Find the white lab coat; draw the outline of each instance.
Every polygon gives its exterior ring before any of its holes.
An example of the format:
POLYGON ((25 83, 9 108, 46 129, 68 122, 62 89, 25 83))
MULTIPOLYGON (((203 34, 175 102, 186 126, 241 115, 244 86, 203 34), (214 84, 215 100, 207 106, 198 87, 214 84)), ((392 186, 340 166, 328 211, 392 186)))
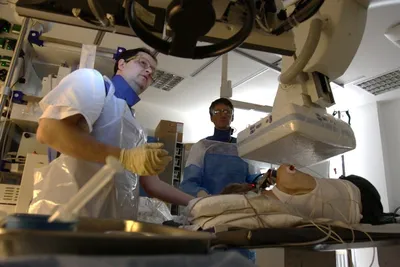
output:
MULTIPOLYGON (((90 133, 94 138, 103 143, 128 149, 145 143, 146 137, 142 128, 134 117, 131 110, 125 101, 114 96, 115 88, 111 81, 106 77, 102 77, 100 73, 91 69, 79 69, 64 78, 57 87, 52 90, 39 104, 44 112, 42 118, 62 119, 79 113, 85 118, 79 125, 90 133), (111 85, 106 96, 104 81, 111 85)), ((38 214, 49 214, 59 205, 65 203, 104 165, 77 159, 63 154, 47 166, 36 170, 34 177, 34 195, 28 212, 38 214)), ((139 192, 139 176, 125 170, 125 174, 117 174, 112 182, 101 191, 85 206, 80 215, 99 218, 136 219, 138 206, 139 192)))

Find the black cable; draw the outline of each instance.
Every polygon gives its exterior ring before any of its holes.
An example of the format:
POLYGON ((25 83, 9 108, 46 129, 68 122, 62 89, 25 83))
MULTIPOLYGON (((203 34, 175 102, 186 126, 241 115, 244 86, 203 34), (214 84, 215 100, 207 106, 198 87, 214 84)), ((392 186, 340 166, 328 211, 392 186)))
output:
POLYGON ((259 178, 265 174, 263 173, 262 173, 258 175, 253 179, 252 184, 254 184, 257 180, 259 178))
POLYGON ((393 213, 396 215, 400 215, 396 213, 400 210, 400 206, 396 208, 393 213))
POLYGON ((393 221, 393 223, 396 223, 397 222, 396 218, 400 216, 400 214, 396 213, 400 210, 400 206, 398 207, 395 209, 394 209, 393 213, 392 213, 385 214, 390 216, 391 214, 393 221))
POLYGON ((272 34, 276 35, 280 35, 292 29, 294 25, 299 24, 307 20, 316 14, 325 1, 326 0, 303 0, 297 4, 295 9, 292 13, 287 19, 271 32, 272 34))
POLYGON ((106 14, 101 6, 97 1, 98 0, 87 0, 87 3, 92 13, 96 18, 102 27, 107 27, 110 25, 110 21, 107 18, 106 14))

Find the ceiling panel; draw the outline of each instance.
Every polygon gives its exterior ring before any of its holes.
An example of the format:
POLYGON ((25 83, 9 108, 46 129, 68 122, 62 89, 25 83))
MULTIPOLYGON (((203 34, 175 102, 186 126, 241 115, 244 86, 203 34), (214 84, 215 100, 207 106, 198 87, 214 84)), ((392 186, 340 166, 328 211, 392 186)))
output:
POLYGON ((239 49, 257 58, 272 64, 279 61, 281 59, 281 55, 275 54, 259 51, 252 50, 246 49, 241 49, 243 48, 239 49))
POLYGON ((384 35, 384 34, 389 27, 400 22, 400 1, 381 1, 382 3, 386 2, 388 5, 374 5, 369 9, 365 32, 360 46, 351 64, 343 76, 338 80, 344 84, 360 80, 379 75, 380 74, 400 67, 400 49, 388 40, 384 35))
POLYGON ((277 90, 279 85, 278 79, 279 75, 275 72, 270 70, 245 83, 238 87, 233 90, 233 99, 262 105, 267 105, 272 106, 274 101, 277 90))
MULTIPOLYGON (((188 77, 176 87, 172 90, 168 92, 162 91, 151 87, 141 96, 146 101, 165 106, 176 110, 185 111, 207 107, 210 103, 212 101, 219 97, 219 93, 221 82, 221 70, 222 60, 220 58, 195 77, 188 77)), ((261 64, 254 62, 234 53, 229 53, 228 64, 228 77, 232 82, 233 84, 258 71, 264 67, 261 64)), ((160 60, 160 66, 162 63, 161 58, 160 60)))

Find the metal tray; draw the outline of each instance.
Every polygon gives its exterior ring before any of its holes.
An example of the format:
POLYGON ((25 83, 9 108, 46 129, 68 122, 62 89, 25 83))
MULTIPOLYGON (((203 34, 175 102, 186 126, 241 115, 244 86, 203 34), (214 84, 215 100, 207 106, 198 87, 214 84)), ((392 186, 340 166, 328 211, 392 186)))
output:
POLYGON ((193 232, 171 227, 133 221, 109 220, 90 219, 80 218, 75 232, 20 230, 12 230, 0 229, 0 256, 6 257, 13 256, 47 254, 68 254, 91 255, 149 255, 172 254, 204 254, 208 253, 211 241, 214 237, 211 233, 193 232))

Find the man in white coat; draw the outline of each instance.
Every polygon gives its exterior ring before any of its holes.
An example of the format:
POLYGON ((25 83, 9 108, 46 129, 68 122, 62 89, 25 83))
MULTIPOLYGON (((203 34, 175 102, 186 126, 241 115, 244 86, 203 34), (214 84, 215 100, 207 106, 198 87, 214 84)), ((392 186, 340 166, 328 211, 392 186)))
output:
POLYGON ((192 197, 161 181, 157 175, 163 171, 171 159, 166 151, 162 149, 162 144, 146 144, 146 137, 143 130, 135 118, 131 108, 140 100, 139 96, 152 83, 157 61, 148 50, 140 48, 123 52, 117 59, 114 69, 115 74, 111 80, 92 69, 79 69, 64 78, 40 103, 43 113, 40 119, 37 134, 38 140, 61 153, 60 157, 35 173, 34 196, 29 209, 30 213, 49 214, 57 206, 67 202, 105 163, 106 157, 113 156, 119 159, 125 169, 125 173, 116 175, 112 183, 108 185, 86 205, 81 215, 98 218, 136 219, 137 215, 139 192, 139 182, 148 195, 164 201, 186 206, 192 197))

